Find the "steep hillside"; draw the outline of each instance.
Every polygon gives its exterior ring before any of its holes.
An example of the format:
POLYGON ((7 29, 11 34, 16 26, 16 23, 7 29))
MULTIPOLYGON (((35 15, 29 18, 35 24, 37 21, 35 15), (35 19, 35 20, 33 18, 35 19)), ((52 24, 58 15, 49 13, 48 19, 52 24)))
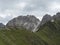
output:
POLYGON ((55 18, 54 22, 50 21, 49 21, 39 28, 39 31, 35 34, 38 36, 46 42, 49 44, 47 45, 60 45, 60 20, 56 20, 55 18))
POLYGON ((33 33, 24 29, 16 29, 10 28, 12 29, 1 29, 0 32, 0 45, 47 45, 47 43, 42 40, 39 36, 35 35, 35 33, 33 33))

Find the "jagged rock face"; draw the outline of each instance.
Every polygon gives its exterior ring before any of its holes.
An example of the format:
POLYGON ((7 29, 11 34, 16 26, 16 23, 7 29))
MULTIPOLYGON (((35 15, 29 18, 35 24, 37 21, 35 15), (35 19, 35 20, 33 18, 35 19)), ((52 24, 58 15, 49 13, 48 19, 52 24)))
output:
POLYGON ((1 23, 0 24, 0 28, 3 28, 5 25, 1 23))
POLYGON ((40 24, 40 26, 41 26, 52 19, 52 17, 50 15, 46 14, 45 17, 44 15, 40 24))
POLYGON ((32 30, 37 31, 35 30, 34 30, 38 25, 38 23, 40 23, 39 19, 38 19, 34 16, 30 15, 26 15, 28 16, 20 16, 15 18, 8 22, 6 26, 9 27, 21 27, 25 28, 29 30, 31 30, 34 31, 32 30))
POLYGON ((41 26, 47 22, 49 21, 54 22, 55 18, 56 20, 60 20, 60 12, 56 13, 56 15, 52 16, 51 16, 47 14, 44 16, 43 17, 41 22, 40 25, 41 26))
POLYGON ((57 13, 57 14, 52 17, 55 19, 60 20, 60 12, 57 13))

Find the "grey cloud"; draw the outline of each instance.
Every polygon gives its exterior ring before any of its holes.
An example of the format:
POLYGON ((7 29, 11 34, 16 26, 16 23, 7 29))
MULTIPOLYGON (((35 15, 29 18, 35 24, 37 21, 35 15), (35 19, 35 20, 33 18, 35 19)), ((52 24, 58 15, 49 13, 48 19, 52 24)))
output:
POLYGON ((1 23, 5 24, 10 20, 12 19, 12 16, 6 16, 5 18, 1 17, 0 18, 0 23, 3 22, 1 23))
MULTIPOLYGON (((12 14, 11 15, 17 16, 20 15, 33 14, 37 17, 41 17, 40 18, 46 13, 52 14, 50 13, 55 14, 53 13, 57 11, 56 10, 54 11, 50 11, 49 7, 48 9, 49 5, 50 4, 55 1, 58 3, 60 3, 60 1, 58 0, 0 0, 0 13, 4 14, 3 13, 9 13, 7 12, 5 11, 8 10, 12 12, 8 12, 12 14), (27 5, 22 9, 16 7, 17 4, 20 3, 23 2, 27 3, 27 5)), ((9 14, 5 14, 7 16, 5 18, 1 18, 0 21, 1 22, 7 22, 12 18, 14 17, 7 15, 9 14), (9 18, 6 18, 7 17, 9 18)), ((1 15, 0 14, 0 16, 1 16, 1 15)))

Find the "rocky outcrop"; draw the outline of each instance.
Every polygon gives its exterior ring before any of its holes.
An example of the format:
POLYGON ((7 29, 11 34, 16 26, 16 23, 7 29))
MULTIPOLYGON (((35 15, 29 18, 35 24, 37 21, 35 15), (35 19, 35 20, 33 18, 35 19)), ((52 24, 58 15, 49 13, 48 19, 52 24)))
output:
POLYGON ((40 24, 39 18, 38 20, 35 16, 31 15, 26 15, 28 16, 19 16, 9 21, 6 26, 9 27, 20 27, 18 28, 22 27, 32 31, 35 32, 37 27, 38 27, 39 22, 40 24))
POLYGON ((41 26, 47 22, 49 21, 54 22, 55 18, 56 20, 60 20, 60 12, 59 12, 57 13, 56 14, 56 15, 51 16, 47 14, 44 16, 43 17, 41 22, 40 25, 41 26))
POLYGON ((45 17, 44 15, 40 24, 40 26, 51 20, 52 18, 50 15, 46 14, 45 17))
POLYGON ((60 20, 60 12, 57 12, 59 13, 55 13, 57 14, 53 16, 53 20, 54 19, 60 20))

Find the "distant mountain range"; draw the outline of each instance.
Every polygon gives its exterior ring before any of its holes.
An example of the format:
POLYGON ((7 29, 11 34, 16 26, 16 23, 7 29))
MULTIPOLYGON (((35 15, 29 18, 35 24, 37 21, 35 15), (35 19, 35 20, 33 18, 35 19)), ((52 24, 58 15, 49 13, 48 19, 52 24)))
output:
MULTIPOLYGON (((7 23, 6 26, 7 27, 13 27, 17 28, 15 27, 20 28, 24 28, 31 31, 36 32, 38 29, 38 27, 43 25, 47 22, 51 20, 53 23, 54 19, 59 20, 60 20, 60 12, 57 12, 59 13, 55 13, 57 14, 52 16, 48 14, 47 14, 44 16, 43 17, 41 21, 39 19, 32 15, 23 16, 19 16, 15 18, 14 18, 7 23)), ((1 23, 0 22, 0 27, 4 27, 5 26, 1 23)))
POLYGON ((32 15, 23 16, 19 16, 9 21, 6 26, 9 27, 18 27, 18 28, 22 27, 27 29, 28 30, 32 30, 30 31, 36 32, 37 31, 39 26, 41 26, 47 22, 51 20, 52 21, 54 21, 54 19, 60 20, 60 12, 56 13, 58 14, 52 16, 48 14, 47 14, 44 16, 43 17, 41 21, 34 16, 32 15))

